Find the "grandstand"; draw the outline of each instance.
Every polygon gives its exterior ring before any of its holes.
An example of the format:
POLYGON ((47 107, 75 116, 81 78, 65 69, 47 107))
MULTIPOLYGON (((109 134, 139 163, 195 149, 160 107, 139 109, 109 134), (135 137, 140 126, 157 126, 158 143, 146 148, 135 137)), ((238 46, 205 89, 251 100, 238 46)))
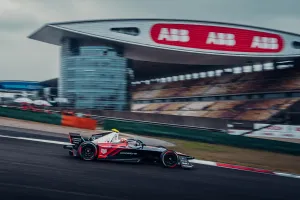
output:
POLYGON ((261 121, 266 121, 283 118, 286 113, 297 109, 300 96, 300 35, 281 31, 243 25, 215 22, 183 20, 177 19, 111 19, 109 20, 75 21, 46 24, 28 37, 32 39, 61 47, 61 55, 60 77, 57 85, 59 97, 68 98, 75 109, 92 110, 100 115, 136 119, 140 119, 144 116, 143 120, 179 124, 184 118, 194 122, 188 125, 213 126, 217 120, 210 120, 218 118, 238 120, 261 121), (160 116, 140 113, 152 113, 165 114, 160 116), (272 67, 266 64, 273 63, 272 67))
POLYGON ((300 100, 300 66, 296 65, 282 65, 278 64, 273 70, 265 70, 246 73, 227 73, 214 77, 196 78, 188 80, 165 82, 158 82, 150 84, 141 83, 133 86, 133 97, 134 103, 132 107, 133 112, 153 113, 160 114, 188 116, 201 117, 254 121, 266 121, 278 116, 290 109, 300 100), (282 69, 281 66, 288 66, 282 69))

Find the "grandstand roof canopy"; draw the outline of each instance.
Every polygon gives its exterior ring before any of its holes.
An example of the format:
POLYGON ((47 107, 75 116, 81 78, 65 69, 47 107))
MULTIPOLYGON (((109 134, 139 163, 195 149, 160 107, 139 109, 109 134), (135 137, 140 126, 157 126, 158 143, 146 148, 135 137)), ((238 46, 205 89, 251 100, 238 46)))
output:
POLYGON ((180 20, 168 19, 117 19, 113 20, 76 21, 46 24, 28 38, 55 45, 61 45, 61 42, 64 37, 79 39, 83 45, 108 45, 120 49, 125 57, 133 60, 133 68, 137 79, 142 80, 202 71, 216 70, 225 66, 242 65, 249 63, 254 63, 273 62, 291 60, 300 56, 300 35, 286 32, 242 25, 222 23, 202 21, 180 20))

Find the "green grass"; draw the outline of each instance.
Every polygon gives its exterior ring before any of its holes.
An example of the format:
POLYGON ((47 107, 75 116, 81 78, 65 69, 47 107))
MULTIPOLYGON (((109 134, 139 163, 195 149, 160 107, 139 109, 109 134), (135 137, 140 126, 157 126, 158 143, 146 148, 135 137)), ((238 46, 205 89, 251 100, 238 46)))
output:
POLYGON ((224 152, 224 148, 223 148, 220 146, 207 144, 207 143, 194 142, 190 142, 186 141, 187 142, 181 142, 180 144, 182 148, 187 149, 193 149, 194 151, 198 151, 215 152, 224 152))

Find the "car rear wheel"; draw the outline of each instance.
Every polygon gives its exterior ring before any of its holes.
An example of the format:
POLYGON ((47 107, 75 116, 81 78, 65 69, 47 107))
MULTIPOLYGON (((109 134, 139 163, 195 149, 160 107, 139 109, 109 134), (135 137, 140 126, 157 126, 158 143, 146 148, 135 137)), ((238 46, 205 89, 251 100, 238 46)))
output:
POLYGON ((96 145, 90 142, 83 142, 85 143, 80 144, 78 151, 81 158, 84 160, 88 161, 95 160, 98 154, 97 147, 96 145))
POLYGON ((172 168, 176 167, 179 161, 178 156, 174 151, 168 150, 164 152, 161 155, 161 159, 163 166, 168 168, 172 168))

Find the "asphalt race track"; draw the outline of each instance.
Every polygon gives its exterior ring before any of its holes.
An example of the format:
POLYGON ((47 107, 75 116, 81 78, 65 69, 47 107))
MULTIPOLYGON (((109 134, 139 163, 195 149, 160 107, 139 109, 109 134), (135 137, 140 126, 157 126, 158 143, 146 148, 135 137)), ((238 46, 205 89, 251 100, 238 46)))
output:
MULTIPOLYGON (((12 199, 37 199, 41 200, 56 199, 68 199, 72 200, 79 199, 124 200, 146 199, 183 200, 196 199, 194 200, 211 199, 249 200, 266 199, 274 200, 281 199, 299 199, 300 195, 300 179, 295 179, 227 169, 198 165, 193 170, 171 169, 167 169, 154 165, 126 164, 106 162, 85 162, 69 157, 67 151, 62 149, 61 145, 4 138, 0 138, 0 189, 1 199, 5 200, 12 199)), ((20 135, 20 133, 1 131, 0 135, 20 135)), ((42 139, 50 139, 45 136, 38 136, 42 139)), ((66 142, 68 140, 59 138, 66 142)), ((26 137, 31 136, 27 133, 26 137)))

